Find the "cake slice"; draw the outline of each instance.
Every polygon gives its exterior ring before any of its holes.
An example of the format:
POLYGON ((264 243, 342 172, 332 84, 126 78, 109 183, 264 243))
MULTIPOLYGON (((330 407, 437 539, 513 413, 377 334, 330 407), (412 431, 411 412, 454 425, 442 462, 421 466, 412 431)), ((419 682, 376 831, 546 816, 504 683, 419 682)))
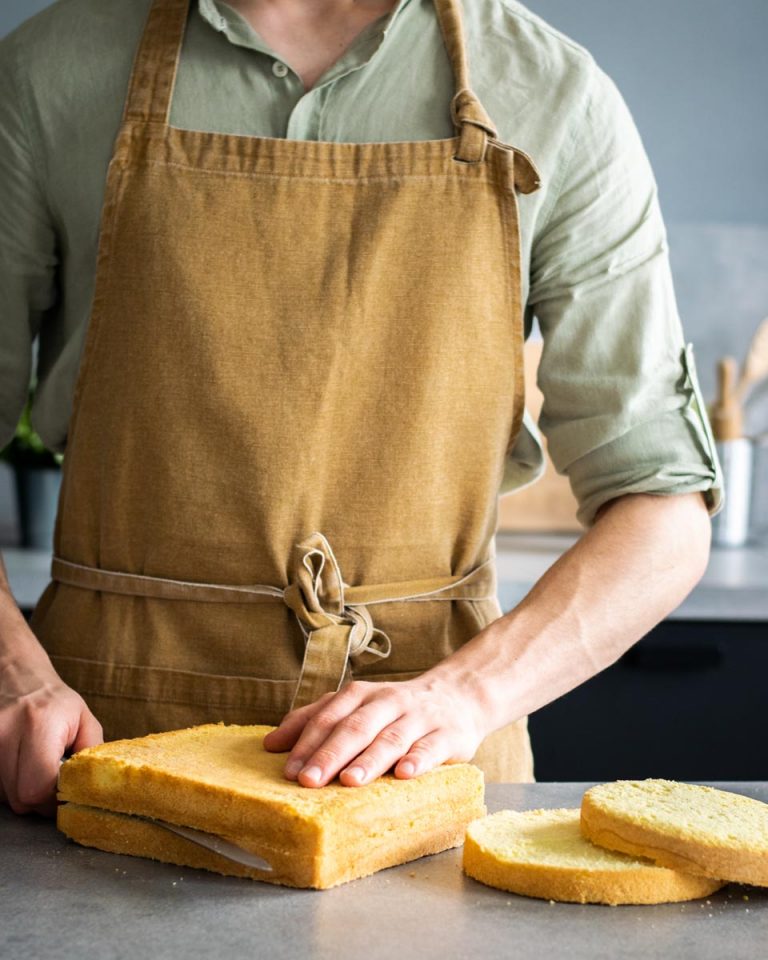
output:
POLYGON ((611 852, 595 846, 580 835, 578 809, 543 809, 523 812, 505 810, 477 820, 468 827, 463 854, 463 869, 469 876, 488 885, 526 896, 567 902, 611 904, 651 904, 689 900, 707 896, 723 886, 720 881, 702 878, 656 866, 649 861, 611 852))
POLYGON ((445 765, 409 781, 387 775, 365 786, 350 788, 334 783, 319 789, 306 788, 283 778, 285 755, 265 752, 262 740, 271 727, 212 724, 129 740, 116 741, 83 750, 62 764, 59 780, 58 826, 65 834, 83 845, 297 887, 327 888, 429 854, 460 845, 469 822, 485 812, 483 774, 471 764, 445 765), (190 828, 223 840, 268 861, 270 870, 246 866, 167 830, 162 823, 190 828))
POLYGON ((581 828, 583 835, 593 842, 610 849, 649 858, 661 865, 702 876, 717 876, 729 881, 768 886, 768 804, 737 794, 708 787, 657 779, 640 781, 619 781, 590 788, 583 796, 581 810, 581 828))

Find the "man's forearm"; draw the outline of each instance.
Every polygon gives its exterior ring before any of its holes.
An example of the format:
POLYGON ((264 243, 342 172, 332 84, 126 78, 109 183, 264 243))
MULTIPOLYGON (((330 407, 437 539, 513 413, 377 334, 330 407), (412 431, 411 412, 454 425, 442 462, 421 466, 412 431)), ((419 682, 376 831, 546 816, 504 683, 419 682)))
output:
POLYGON ((435 681, 463 685, 478 704, 490 729, 496 729, 549 703, 616 661, 627 649, 679 605, 705 571, 709 551, 710 523, 700 494, 673 496, 628 495, 610 503, 592 528, 554 564, 516 608, 492 624, 429 673, 435 681))
POLYGON ((25 652, 36 657, 45 656, 44 652, 34 636, 13 596, 1 551, 0 554, 0 665, 7 659, 23 656, 25 652))

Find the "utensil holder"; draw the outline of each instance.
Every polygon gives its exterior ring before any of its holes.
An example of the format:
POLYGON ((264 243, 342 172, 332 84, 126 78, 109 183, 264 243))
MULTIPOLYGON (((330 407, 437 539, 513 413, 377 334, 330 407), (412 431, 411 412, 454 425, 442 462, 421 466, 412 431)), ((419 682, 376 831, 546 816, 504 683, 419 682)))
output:
POLYGON ((749 538, 750 528, 750 512, 752 485, 753 445, 749 438, 742 438, 720 441, 716 445, 722 468, 725 494, 723 509, 713 520, 713 544, 718 546, 733 547, 744 545, 749 538))

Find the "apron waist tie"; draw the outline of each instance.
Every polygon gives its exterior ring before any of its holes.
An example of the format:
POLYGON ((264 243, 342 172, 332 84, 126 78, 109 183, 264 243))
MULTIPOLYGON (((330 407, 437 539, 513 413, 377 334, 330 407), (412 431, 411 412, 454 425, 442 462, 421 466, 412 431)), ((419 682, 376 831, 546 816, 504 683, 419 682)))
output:
POLYGON ((368 607, 382 603, 493 599, 496 594, 495 564, 493 556, 464 575, 383 584, 350 586, 343 581, 338 562, 325 535, 316 532, 293 547, 289 567, 289 584, 284 587, 258 584, 230 585, 178 580, 106 570, 76 563, 54 556, 51 567, 51 579, 70 585, 99 591, 172 600, 177 599, 207 602, 264 602, 283 601, 295 614, 305 638, 304 660, 291 709, 313 702, 325 693, 337 691, 350 676, 350 662, 363 663, 390 656, 391 642, 386 633, 374 626, 368 607))

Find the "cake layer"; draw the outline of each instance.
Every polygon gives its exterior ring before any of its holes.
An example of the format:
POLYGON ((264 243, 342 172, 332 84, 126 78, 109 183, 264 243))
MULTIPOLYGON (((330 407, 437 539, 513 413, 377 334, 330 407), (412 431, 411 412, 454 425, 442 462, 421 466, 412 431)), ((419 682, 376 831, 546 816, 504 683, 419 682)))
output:
POLYGON ((569 902, 611 904, 649 904, 689 900, 708 896, 722 886, 722 882, 698 877, 659 867, 651 863, 596 847, 580 835, 578 809, 553 809, 521 812, 506 810, 475 821, 468 829, 464 849, 463 869, 470 876, 488 885, 526 896, 569 902))
POLYGON ((708 787, 671 781, 650 779, 641 781, 619 781, 590 788, 583 797, 581 809, 581 830, 585 837, 607 848, 649 858, 655 863, 702 876, 716 876, 729 881, 768 886, 768 804, 737 794, 708 787))
MULTIPOLYGON (((324 889, 372 874, 383 869, 460 845, 464 840, 465 826, 448 825, 431 831, 429 835, 414 833, 402 838, 398 847, 377 845, 356 852, 351 849, 346 857, 331 864, 314 863, 312 857, 302 856, 291 850, 261 850, 274 868, 270 871, 251 868, 198 845, 148 820, 68 802, 59 808, 58 827, 70 838, 83 845, 114 853, 143 857, 181 866, 203 869, 224 875, 254 879, 292 887, 324 889)), ((225 838, 235 843, 235 838, 225 838)))
POLYGON ((462 843, 467 823, 484 813, 482 772, 470 764, 445 765, 409 781, 386 776, 364 786, 351 788, 335 783, 319 789, 306 788, 283 778, 284 754, 266 753, 261 742, 271 727, 210 725, 104 744, 84 750, 63 764, 59 779, 59 827, 76 841, 115 852, 124 852, 295 886, 325 888, 462 843), (131 815, 164 821, 220 836, 270 861, 272 874, 242 867, 150 823, 135 819, 131 815))

